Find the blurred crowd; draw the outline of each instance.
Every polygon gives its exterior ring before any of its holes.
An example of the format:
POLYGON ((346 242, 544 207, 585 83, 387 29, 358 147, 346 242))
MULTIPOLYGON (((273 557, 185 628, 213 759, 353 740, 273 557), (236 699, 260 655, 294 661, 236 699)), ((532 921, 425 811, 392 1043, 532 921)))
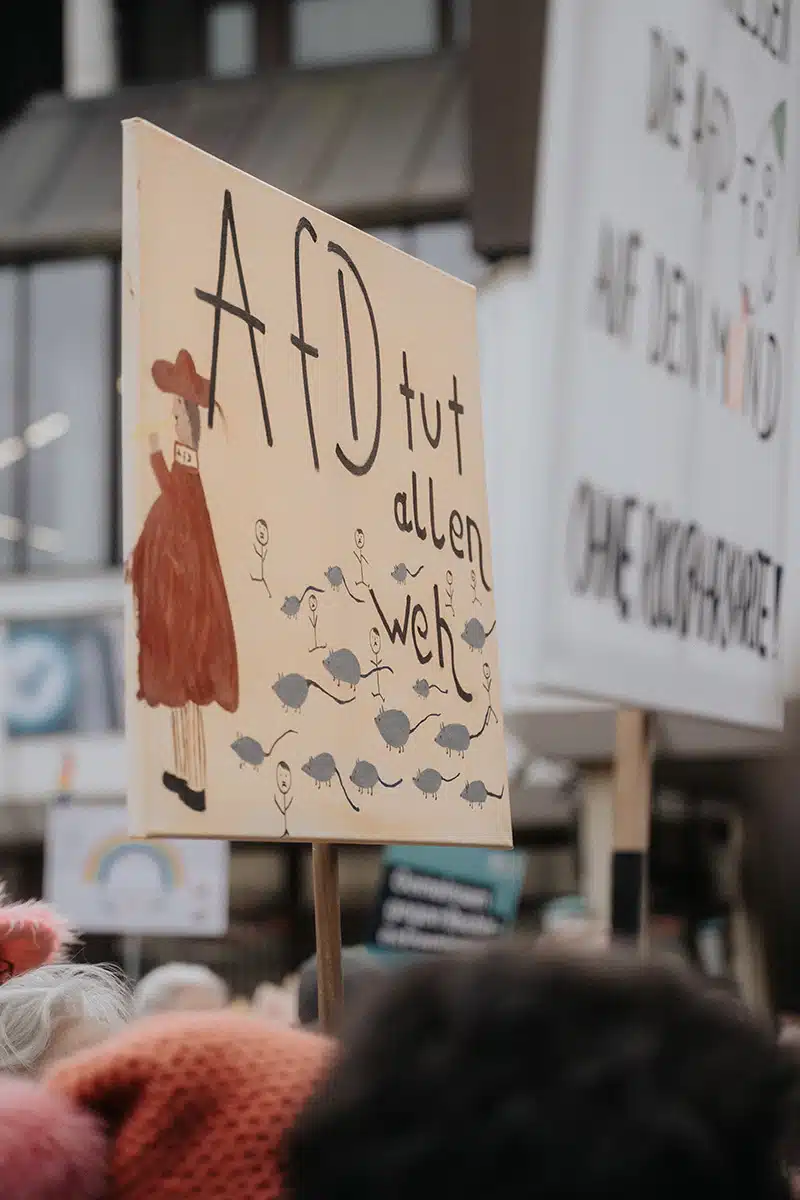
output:
POLYGON ((173 962, 152 972, 132 988, 115 970, 84 965, 70 957, 71 935, 44 905, 4 905, 0 907, 0 1197, 21 1200, 295 1197, 299 1200, 378 1200, 528 1196, 541 1200, 663 1200, 703 1195, 704 1200, 778 1200, 794 1193, 798 1058, 795 1031, 782 1037, 735 998, 710 987, 687 967, 608 946, 590 926, 530 943, 503 939, 459 954, 388 967, 361 946, 344 951, 344 1019, 334 1038, 319 1033, 314 960, 281 986, 263 986, 248 1000, 231 997, 224 982, 205 967, 173 962))

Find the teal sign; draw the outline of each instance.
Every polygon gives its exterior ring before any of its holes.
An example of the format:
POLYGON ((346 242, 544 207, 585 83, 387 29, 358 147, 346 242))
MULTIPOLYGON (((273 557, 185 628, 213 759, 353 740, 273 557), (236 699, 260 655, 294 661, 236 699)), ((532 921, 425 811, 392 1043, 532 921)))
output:
POLYGON ((373 952, 393 954, 422 954, 451 952, 471 943, 483 941, 505 932, 516 920, 525 873, 525 856, 519 852, 468 848, 421 846, 392 846, 385 851, 379 896, 369 940, 373 952))

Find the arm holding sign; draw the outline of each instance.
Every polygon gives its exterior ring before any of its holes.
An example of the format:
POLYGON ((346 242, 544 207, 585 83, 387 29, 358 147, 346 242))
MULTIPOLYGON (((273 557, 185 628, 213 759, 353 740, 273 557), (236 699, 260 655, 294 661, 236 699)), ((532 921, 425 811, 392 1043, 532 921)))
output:
POLYGON ((155 433, 150 433, 149 438, 150 461, 152 469, 159 487, 162 492, 168 489, 171 477, 163 453, 160 448, 159 436, 155 433))

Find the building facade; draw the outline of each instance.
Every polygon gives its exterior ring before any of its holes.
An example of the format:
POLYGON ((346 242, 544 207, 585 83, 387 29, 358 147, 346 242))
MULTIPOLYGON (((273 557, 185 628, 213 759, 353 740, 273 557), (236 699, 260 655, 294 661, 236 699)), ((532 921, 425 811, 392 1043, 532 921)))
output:
MULTIPOLYGON (((502 656, 525 636, 525 601, 513 584, 514 547, 524 543, 525 519, 518 502, 524 469, 514 432, 527 402, 536 308, 533 204, 546 0, 90 0, 49 0, 41 5, 14 6, 7 17, 0 101, 0 459, 0 621, 5 645, 0 683, 0 874, 22 893, 41 887, 42 838, 47 805, 64 790, 81 801, 123 799, 126 789, 122 705, 122 560, 119 359, 121 119, 140 116, 478 287, 487 448, 502 656)), ((582 888, 601 910, 608 894, 609 775, 614 715, 601 707, 539 702, 525 695, 505 695, 516 838, 530 854, 523 919, 532 921, 545 901, 582 888), (584 793, 576 788, 575 762, 584 768, 584 793)), ((234 853, 232 934, 227 944, 194 948, 231 975, 246 950, 247 983, 292 966, 312 942, 307 855, 299 847, 240 848, 234 853)), ((692 930, 742 906, 713 864, 732 843, 731 824, 682 802, 662 804, 654 819, 656 905, 692 930), (682 853, 676 852, 674 828, 689 827, 682 853)), ((689 769, 763 751, 765 740, 677 721, 661 724, 666 755, 656 778, 670 794, 729 799, 741 782, 732 772, 689 769)), ((378 866, 373 852, 353 850, 343 854, 344 939, 359 940, 373 895, 378 866)), ((173 950, 151 945, 152 961, 173 950)))

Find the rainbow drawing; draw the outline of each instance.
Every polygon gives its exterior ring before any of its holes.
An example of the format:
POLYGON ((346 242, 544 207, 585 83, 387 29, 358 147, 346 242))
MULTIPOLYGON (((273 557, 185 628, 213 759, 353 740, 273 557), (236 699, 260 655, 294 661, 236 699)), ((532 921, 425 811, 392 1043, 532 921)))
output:
POLYGON ((169 842, 139 840, 113 835, 98 843, 87 856, 82 873, 84 883, 106 884, 113 868, 120 860, 133 855, 144 856, 157 867, 163 890, 171 891, 184 883, 184 868, 180 855, 169 842))

